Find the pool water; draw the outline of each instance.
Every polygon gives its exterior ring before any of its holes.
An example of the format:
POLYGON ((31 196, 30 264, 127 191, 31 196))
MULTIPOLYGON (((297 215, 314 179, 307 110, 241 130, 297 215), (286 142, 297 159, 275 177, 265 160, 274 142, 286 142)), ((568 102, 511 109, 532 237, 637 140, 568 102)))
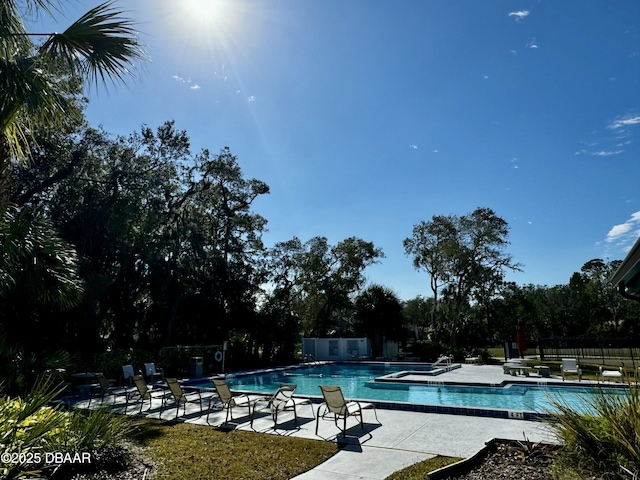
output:
MULTIPOLYGON (((414 404, 457 406, 543 412, 551 409, 551 399, 559 399, 580 410, 584 409, 584 400, 596 389, 581 387, 559 387, 530 385, 509 385, 505 387, 493 387, 437 385, 437 377, 433 377, 433 385, 419 385, 380 383, 373 382, 374 378, 408 369, 403 365, 369 365, 336 364, 228 378, 227 382, 232 389, 264 393, 276 391, 281 383, 292 383, 297 385, 296 394, 320 396, 319 385, 340 385, 345 398, 392 402, 406 402, 414 404)), ((430 365, 418 367, 411 366, 412 370, 430 370, 430 365)))

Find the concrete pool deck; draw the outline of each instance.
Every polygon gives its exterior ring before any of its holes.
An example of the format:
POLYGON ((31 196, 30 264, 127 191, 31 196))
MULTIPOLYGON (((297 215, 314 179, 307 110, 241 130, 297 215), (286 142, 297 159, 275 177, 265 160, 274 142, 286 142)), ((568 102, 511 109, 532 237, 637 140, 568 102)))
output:
MULTIPOLYGON (((547 424, 532 421, 377 409, 378 425, 372 411, 364 410, 364 429, 352 418, 348 419, 346 436, 342 436, 332 419, 320 420, 317 436, 315 432, 317 420, 312 417, 311 409, 307 404, 297 408, 298 420, 296 424, 291 411, 280 413, 276 429, 271 416, 268 412, 256 412, 252 426, 246 409, 234 408, 234 419, 225 424, 226 410, 210 409, 208 425, 205 401, 205 411, 201 414, 198 405, 189 403, 185 415, 181 406, 177 420, 200 425, 207 425, 228 429, 246 430, 261 433, 337 442, 340 447, 339 452, 320 465, 294 478, 298 480, 327 480, 384 479, 394 472, 416 463, 438 455, 468 458, 482 449, 487 441, 496 438, 554 443, 556 439, 547 424)), ((167 420, 174 420, 176 407, 166 407, 160 417, 160 400, 155 400, 151 409, 142 413, 143 417, 167 420)), ((128 414, 138 413, 138 405, 130 406, 128 414)), ((312 414, 316 414, 318 405, 314 404, 312 414)))
MULTIPOLYGON (((297 408, 298 424, 295 423, 292 412, 281 413, 276 429, 270 414, 257 412, 252 426, 246 409, 234 409, 234 419, 225 424, 226 410, 213 409, 209 411, 209 425, 218 427, 337 442, 341 447, 339 452, 324 463, 296 477, 297 480, 325 480, 383 479, 395 471, 437 455, 469 458, 484 447, 486 442, 494 438, 556 443, 556 438, 548 425, 542 422, 514 419, 418 412, 377 408, 377 415, 381 425, 376 423, 373 411, 364 410, 364 428, 360 428, 355 419, 350 418, 347 423, 346 438, 342 436, 332 420, 320 420, 318 435, 315 434, 316 422, 308 404, 297 408)), ((502 366, 488 365, 462 365, 462 367, 430 378, 439 382, 463 385, 473 384, 496 385, 506 381, 536 384, 541 381, 563 384, 560 377, 542 378, 534 374, 529 376, 504 374, 502 366)), ((178 420, 207 426, 207 401, 201 415, 198 405, 189 403, 185 415, 181 407, 178 420)), ((175 407, 167 407, 160 418, 159 401, 155 401, 153 408, 147 412, 143 411, 143 416, 171 420, 175 417, 175 407)), ((598 382, 577 380, 565 384, 589 386, 598 382)), ((129 413, 137 413, 139 405, 129 406, 129 413)), ((313 404, 313 414, 317 412, 318 404, 313 404)), ((263 396, 251 395, 256 399, 263 396)))
MULTIPOLYGON (((333 457, 315 468, 296 477, 296 480, 325 480, 384 479, 392 473, 413 464, 438 455, 468 458, 482 449, 487 441, 497 438, 553 443, 557 441, 548 424, 522 420, 390 410, 378 408, 377 415, 382 425, 377 425, 371 412, 365 411, 365 427, 363 431, 352 419, 347 434, 348 443, 333 457)), ((543 378, 536 374, 512 376, 504 373, 501 365, 462 365, 460 367, 429 378, 419 374, 403 376, 402 380, 410 383, 439 382, 455 385, 498 385, 504 382, 562 384, 569 385, 575 382, 563 381, 561 377, 543 378)), ((291 430, 285 430, 286 434, 308 438, 318 438, 314 432, 316 421, 305 417, 296 429, 294 422, 290 422, 291 430)), ((339 432, 332 421, 322 420, 319 427, 319 435, 326 440, 337 441, 339 432)), ((269 417, 254 420, 254 430, 284 434, 279 429, 273 430, 273 423, 269 417)), ((298 415, 308 415, 309 409, 302 405, 298 415)), ((589 385, 596 382, 581 381, 580 385, 589 385)))

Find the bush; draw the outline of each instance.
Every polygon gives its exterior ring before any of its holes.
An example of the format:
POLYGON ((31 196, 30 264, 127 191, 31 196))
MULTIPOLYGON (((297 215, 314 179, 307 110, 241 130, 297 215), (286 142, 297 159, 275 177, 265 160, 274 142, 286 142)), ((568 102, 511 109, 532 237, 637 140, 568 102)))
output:
POLYGON ((127 417, 114 415, 102 409, 86 412, 78 410, 64 411, 57 407, 52 407, 48 404, 62 391, 63 387, 54 383, 51 377, 40 377, 33 390, 23 398, 12 398, 8 396, 0 398, 0 454, 21 455, 29 461, 28 465, 20 461, 13 463, 3 461, 0 467, 0 477, 8 479, 24 478, 55 467, 44 462, 47 453, 68 453, 72 455, 81 452, 94 453, 101 449, 118 446, 132 429, 133 425, 127 417))
POLYGON ((445 346, 437 342, 427 341, 423 341, 421 342, 417 342, 407 347, 407 350, 411 351, 414 356, 420 357, 421 361, 433 362, 442 354, 448 351, 448 347, 445 346))
POLYGON ((640 476, 640 387, 633 384, 627 392, 614 394, 599 390, 592 396, 583 398, 579 412, 561 400, 551 398, 552 410, 548 412, 559 437, 566 444, 561 460, 561 464, 581 472, 601 472, 603 478, 617 479, 640 476))

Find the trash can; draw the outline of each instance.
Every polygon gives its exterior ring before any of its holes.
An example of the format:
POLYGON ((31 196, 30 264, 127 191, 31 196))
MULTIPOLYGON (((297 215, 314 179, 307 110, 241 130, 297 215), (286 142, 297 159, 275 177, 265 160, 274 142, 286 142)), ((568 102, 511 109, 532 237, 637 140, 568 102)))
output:
POLYGON ((203 377, 203 357, 191 357, 190 362, 190 377, 192 378, 203 377))

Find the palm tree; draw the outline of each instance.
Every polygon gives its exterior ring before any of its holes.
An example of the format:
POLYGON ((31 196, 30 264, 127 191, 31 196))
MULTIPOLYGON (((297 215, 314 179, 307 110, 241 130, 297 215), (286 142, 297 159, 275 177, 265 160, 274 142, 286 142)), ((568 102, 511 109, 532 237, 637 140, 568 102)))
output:
POLYGON ((68 122, 70 117, 81 117, 78 99, 82 87, 122 81, 131 73, 130 67, 146 56, 139 44, 133 22, 123 16, 123 12, 115 8, 113 1, 108 1, 90 10, 61 33, 26 32, 24 18, 28 15, 42 13, 51 16, 57 11, 62 0, 0 0, 0 299, 17 291, 26 282, 34 300, 41 304, 55 304, 62 308, 77 304, 82 294, 82 282, 77 273, 78 260, 72 245, 62 240, 50 223, 21 211, 9 203, 10 171, 14 162, 27 160, 29 153, 29 144, 35 144, 34 132, 53 131, 68 122))
POLYGON ((106 2, 92 9, 61 33, 31 33, 26 31, 23 19, 25 14, 42 12, 52 16, 61 0, 1 0, 0 5, 0 208, 7 203, 8 174, 13 160, 25 160, 28 156, 31 134, 36 128, 54 128, 70 116, 79 115, 76 100, 79 85, 90 86, 122 81, 131 73, 130 67, 146 56, 139 44, 133 21, 122 16, 123 12, 115 8, 113 0, 106 2))

